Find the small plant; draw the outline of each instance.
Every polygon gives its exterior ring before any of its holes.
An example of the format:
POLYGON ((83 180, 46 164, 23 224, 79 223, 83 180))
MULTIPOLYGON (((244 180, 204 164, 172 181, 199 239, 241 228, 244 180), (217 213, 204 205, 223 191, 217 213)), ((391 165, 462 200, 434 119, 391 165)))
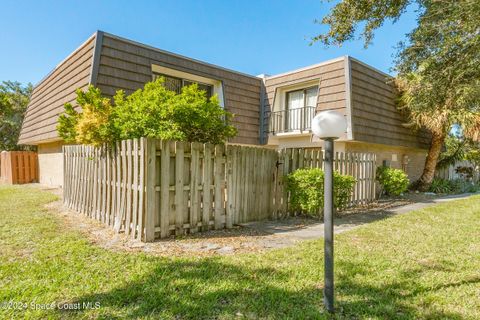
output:
MULTIPOLYGON (((290 174, 286 178, 286 186, 287 190, 290 194, 290 199, 289 204, 291 209, 297 211, 314 216, 320 216, 320 208, 322 208, 324 203, 324 173, 321 169, 315 168, 310 169, 299 169, 290 174)), ((355 179, 351 176, 343 175, 334 172, 334 207, 340 209, 345 208, 348 204, 355 183, 355 179)))
POLYGON ((396 196, 400 195, 406 191, 409 185, 409 180, 407 174, 400 169, 396 169, 388 167, 383 166, 377 168, 376 175, 376 179, 380 184, 383 190, 387 195, 391 195, 396 196))
POLYGON ((434 178, 430 186, 428 191, 430 192, 439 193, 451 193, 452 191, 452 186, 449 180, 438 178, 434 178))
POLYGON ((441 194, 451 194, 470 193, 474 193, 480 191, 480 186, 469 181, 462 179, 457 179, 449 180, 438 178, 434 178, 428 191, 441 194))

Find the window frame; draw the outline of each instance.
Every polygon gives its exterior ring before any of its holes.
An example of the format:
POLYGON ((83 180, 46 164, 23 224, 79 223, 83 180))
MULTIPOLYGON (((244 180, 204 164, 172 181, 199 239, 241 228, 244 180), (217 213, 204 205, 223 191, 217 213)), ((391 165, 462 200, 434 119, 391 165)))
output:
POLYGON ((196 83, 200 85, 205 86, 209 88, 209 91, 201 89, 206 92, 208 100, 209 99, 214 95, 214 85, 186 78, 178 77, 158 72, 153 71, 152 74, 153 80, 155 80, 159 77, 170 78, 178 80, 181 82, 181 89, 180 87, 178 91, 174 91, 178 94, 179 94, 182 88, 190 84, 185 84, 185 82, 196 83))
MULTIPOLYGON (((316 99, 315 106, 311 106, 316 109, 316 105, 318 101, 319 85, 313 85, 311 86, 304 87, 302 88, 294 89, 287 91, 285 91, 285 95, 284 116, 284 120, 285 122, 283 127, 288 128, 292 125, 290 125, 291 121, 290 119, 291 115, 289 111, 290 110, 289 105, 289 95, 295 92, 302 92, 303 94, 303 106, 297 109, 302 109, 304 110, 299 112, 301 116, 305 111, 306 113, 307 101, 307 91, 311 90, 312 89, 316 89, 316 99)), ((289 132, 290 131, 294 131, 298 129, 288 129, 289 132)), ((299 128, 300 131, 304 129, 300 128, 299 128)))
POLYGON ((319 87, 318 85, 315 85, 307 87, 291 90, 285 92, 285 110, 289 110, 289 102, 288 104, 289 94, 296 92, 302 91, 303 93, 303 108, 307 107, 306 105, 307 99, 306 101, 307 97, 306 92, 311 89, 317 89, 317 94, 316 96, 318 101, 318 93, 319 87))

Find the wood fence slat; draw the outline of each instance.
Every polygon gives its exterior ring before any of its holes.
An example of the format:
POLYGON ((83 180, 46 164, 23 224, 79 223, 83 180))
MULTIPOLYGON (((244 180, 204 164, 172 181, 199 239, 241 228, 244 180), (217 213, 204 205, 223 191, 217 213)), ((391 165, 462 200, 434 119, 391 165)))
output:
POLYGON ((155 191, 156 183, 156 147, 155 140, 151 139, 147 139, 146 142, 145 170, 146 184, 146 191, 145 198, 146 202, 145 223, 145 241, 149 242, 155 240, 155 230, 156 200, 155 202, 156 194, 156 189, 155 191))
POLYGON ((194 142, 191 145, 191 175, 190 194, 191 192, 190 201, 191 201, 190 208, 190 233, 196 233, 198 230, 198 220, 200 207, 200 203, 198 185, 201 180, 200 163, 200 152, 201 144, 194 142))
POLYGON ((145 167, 146 138, 140 138, 139 162, 139 198, 138 221, 138 227, 137 240, 142 240, 144 237, 144 230, 145 212, 144 208, 145 208, 145 167))
POLYGON ((184 142, 176 142, 175 145, 175 211, 176 215, 175 220, 175 235, 184 235, 183 223, 184 225, 184 210, 186 210, 184 203, 184 177, 185 163, 184 142))
POLYGON ((133 168, 132 157, 133 159, 132 148, 132 141, 130 138, 127 142, 127 185, 126 209, 125 222, 125 234, 128 236, 130 233, 131 229, 132 207, 132 192, 133 174, 132 172, 133 168))
MULTIPOLYGON (((215 149, 213 149, 211 144, 204 144, 203 155, 204 160, 203 163, 203 197, 202 201, 203 205, 202 210, 202 231, 208 231, 209 227, 210 216, 212 211, 212 191, 211 193, 213 169, 212 171, 213 156, 212 153, 215 149)), ((216 201, 215 204, 216 207, 216 201)))
POLYGON ((139 152, 138 150, 139 146, 138 139, 134 139, 133 142, 133 187, 132 185, 133 190, 133 194, 132 223, 132 232, 131 236, 133 240, 137 237, 136 232, 137 232, 138 212, 138 205, 139 183, 139 152))
POLYGON ((170 209, 169 204, 170 198, 169 200, 170 193, 169 189, 170 173, 170 152, 169 141, 162 141, 161 146, 161 189, 160 212, 160 223, 161 233, 160 237, 163 238, 169 236, 169 217, 170 209))
POLYGON ((233 224, 234 206, 234 195, 235 191, 234 188, 235 184, 234 180, 233 163, 233 146, 226 146, 226 152, 225 150, 226 157, 225 161, 226 161, 225 165, 227 186, 227 200, 225 216, 225 228, 232 228, 233 224))
POLYGON ((214 174, 214 202, 215 200, 214 208, 215 212, 214 213, 214 225, 215 229, 219 229, 222 227, 222 223, 221 218, 223 214, 224 195, 223 188, 224 181, 222 173, 223 169, 224 160, 223 153, 223 146, 219 145, 215 145, 214 174))

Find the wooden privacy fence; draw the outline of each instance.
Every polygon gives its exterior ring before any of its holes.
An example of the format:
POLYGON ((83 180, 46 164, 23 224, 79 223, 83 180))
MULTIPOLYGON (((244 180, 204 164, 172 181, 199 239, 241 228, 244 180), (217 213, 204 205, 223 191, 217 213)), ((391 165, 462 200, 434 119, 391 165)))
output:
MULTIPOLYGON (((155 239, 212 229, 229 228, 238 223, 284 216, 288 213, 287 196, 284 192, 282 176, 302 167, 322 167, 323 155, 319 150, 290 149, 278 151, 269 148, 228 145, 216 145, 157 140, 141 138, 123 141, 112 147, 95 148, 90 146, 64 146, 64 202, 71 208, 111 226, 117 231, 123 230, 127 235, 140 240, 151 241, 155 239)), ((336 156, 336 168, 342 173, 355 175, 358 181, 351 203, 366 202, 373 199, 374 155, 344 154, 336 156)))
POLYGON ((13 184, 20 184, 38 182, 38 162, 37 153, 32 151, 2 151, 0 154, 0 183, 13 184))

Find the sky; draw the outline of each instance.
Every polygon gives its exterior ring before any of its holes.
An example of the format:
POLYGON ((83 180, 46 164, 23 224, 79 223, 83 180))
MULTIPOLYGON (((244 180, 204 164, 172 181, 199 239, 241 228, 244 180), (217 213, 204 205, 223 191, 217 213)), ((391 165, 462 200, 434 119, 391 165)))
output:
POLYGON ((9 80, 35 84, 39 81, 98 29, 103 31, 186 56, 252 75, 281 73, 314 64, 344 55, 349 55, 390 74, 396 45, 415 25, 415 13, 411 9, 395 25, 388 22, 376 32, 373 44, 367 49, 363 49, 363 41, 357 40, 347 43, 341 47, 323 47, 319 42, 309 46, 312 37, 326 30, 325 26, 313 23, 315 19, 321 19, 333 4, 315 0, 272 0, 240 1, 232 0, 174 1, 134 0, 128 1, 120 0, 20 1, 2 0, 0 24, 0 81, 9 80))

